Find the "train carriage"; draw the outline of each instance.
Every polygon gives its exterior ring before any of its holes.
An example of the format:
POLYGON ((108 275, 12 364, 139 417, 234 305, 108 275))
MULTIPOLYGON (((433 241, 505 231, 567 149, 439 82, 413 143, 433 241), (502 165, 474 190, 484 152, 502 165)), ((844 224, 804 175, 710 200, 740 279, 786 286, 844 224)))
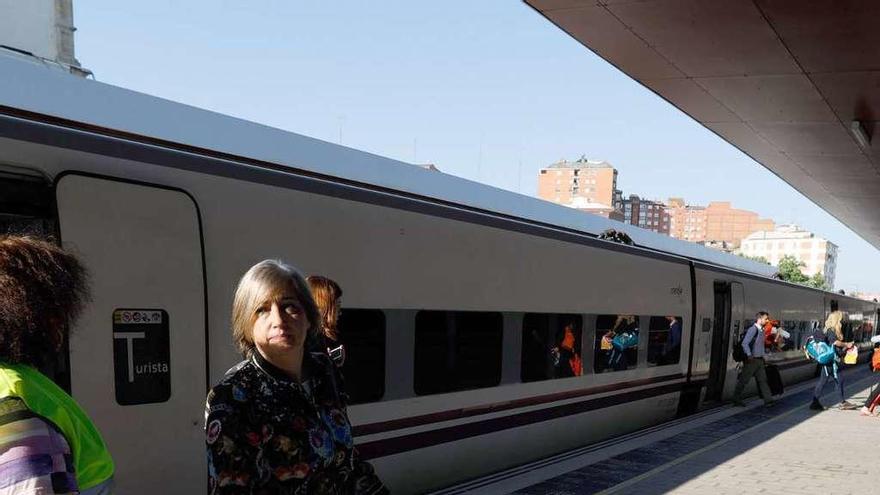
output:
POLYGON ((0 229, 52 233, 84 260, 91 272, 94 296, 52 372, 96 421, 117 463, 117 484, 121 493, 194 493, 205 489, 203 410, 206 390, 239 360, 229 336, 229 309, 236 280, 250 265, 269 256, 289 260, 305 272, 326 275, 341 283, 346 295, 342 324, 350 355, 345 371, 353 402, 350 411, 359 448, 395 493, 419 492, 448 485, 663 422, 729 399, 737 373, 729 350, 756 311, 764 308, 782 321, 792 340, 771 356, 789 383, 811 377, 814 369, 798 349, 808 332, 823 322, 832 299, 848 312, 862 342, 875 332, 877 304, 789 284, 746 271, 741 261, 676 248, 666 240, 639 233, 635 248, 599 240, 589 230, 566 223, 578 213, 364 153, 88 81, 0 55, 0 72, 16 76, 0 80, 0 229), (558 347, 570 332, 580 364, 559 361, 558 347), (626 343, 611 343, 611 331, 633 337, 626 343))

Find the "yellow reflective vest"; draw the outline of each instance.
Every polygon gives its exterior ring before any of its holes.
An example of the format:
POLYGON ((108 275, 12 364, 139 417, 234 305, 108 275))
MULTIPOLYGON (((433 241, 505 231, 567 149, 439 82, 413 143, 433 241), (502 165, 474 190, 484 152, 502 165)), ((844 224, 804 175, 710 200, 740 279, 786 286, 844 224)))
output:
POLYGON ((30 410, 56 426, 65 437, 71 449, 77 483, 80 490, 86 490, 110 479, 114 472, 114 463, 97 429, 75 400, 47 377, 32 367, 25 365, 12 365, 0 362, 0 398, 16 397, 22 400, 30 410))

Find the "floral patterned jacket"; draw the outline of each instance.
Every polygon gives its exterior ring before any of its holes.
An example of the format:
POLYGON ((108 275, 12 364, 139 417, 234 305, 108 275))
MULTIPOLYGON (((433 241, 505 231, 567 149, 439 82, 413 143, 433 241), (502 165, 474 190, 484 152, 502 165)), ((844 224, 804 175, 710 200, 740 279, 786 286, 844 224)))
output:
POLYGON ((288 379, 286 375, 255 352, 253 357, 230 369, 221 382, 209 391, 206 407, 206 439, 209 475, 208 494, 388 494, 387 490, 375 474, 371 466, 358 458, 345 408, 333 375, 333 365, 327 356, 319 353, 307 354, 304 365, 308 379, 301 384, 288 379))

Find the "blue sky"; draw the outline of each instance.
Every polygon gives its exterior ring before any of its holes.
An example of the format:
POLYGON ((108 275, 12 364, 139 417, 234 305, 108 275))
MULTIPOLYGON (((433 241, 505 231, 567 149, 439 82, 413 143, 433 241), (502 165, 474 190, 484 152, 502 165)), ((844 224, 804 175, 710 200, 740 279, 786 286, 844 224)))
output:
POLYGON ((611 162, 618 170, 623 193, 658 199, 682 195, 692 205, 722 199, 780 222, 795 222, 840 245, 837 289, 880 290, 880 252, 758 164, 589 51, 525 5, 514 0, 446 1, 318 2, 270 0, 251 1, 209 0, 131 2, 89 0, 74 2, 77 58, 101 81, 409 162, 435 163, 442 171, 524 194, 536 195, 537 169, 561 158, 575 159, 582 155, 611 162))

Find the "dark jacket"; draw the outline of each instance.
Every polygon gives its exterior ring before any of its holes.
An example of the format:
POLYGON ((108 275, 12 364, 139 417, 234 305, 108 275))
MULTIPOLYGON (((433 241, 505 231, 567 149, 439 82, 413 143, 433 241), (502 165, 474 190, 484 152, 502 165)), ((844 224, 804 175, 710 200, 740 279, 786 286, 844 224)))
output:
POLYGON ((387 492, 369 464, 360 460, 354 447, 350 424, 341 395, 334 383, 335 368, 324 353, 310 353, 305 356, 303 367, 307 379, 301 384, 292 381, 282 372, 255 353, 254 357, 237 365, 209 392, 206 407, 206 440, 209 474, 209 494, 375 494, 387 492))

